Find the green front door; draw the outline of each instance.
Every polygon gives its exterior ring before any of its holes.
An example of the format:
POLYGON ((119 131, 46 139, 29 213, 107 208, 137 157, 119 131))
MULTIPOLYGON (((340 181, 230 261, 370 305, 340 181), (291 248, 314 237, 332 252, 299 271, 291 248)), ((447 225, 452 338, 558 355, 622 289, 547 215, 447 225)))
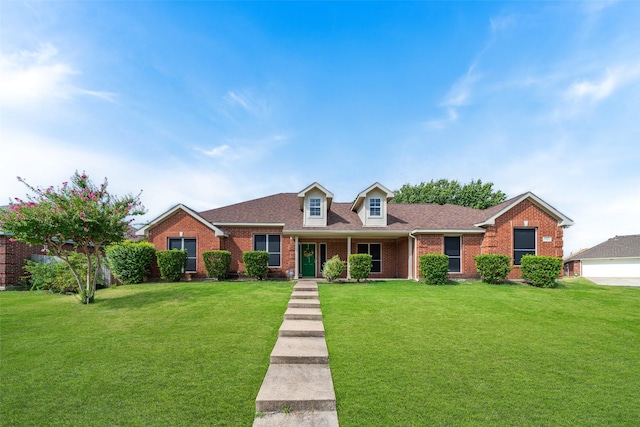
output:
POLYGON ((315 244, 300 244, 301 271, 302 277, 315 277, 316 273, 315 268, 315 244))

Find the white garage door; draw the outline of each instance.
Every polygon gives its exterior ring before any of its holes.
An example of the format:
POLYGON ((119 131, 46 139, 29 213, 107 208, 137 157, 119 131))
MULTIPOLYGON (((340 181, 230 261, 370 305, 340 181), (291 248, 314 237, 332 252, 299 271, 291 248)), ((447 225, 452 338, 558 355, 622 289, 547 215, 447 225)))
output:
POLYGON ((582 260, 582 275, 585 277, 640 277, 640 258, 635 259, 615 260, 582 260))

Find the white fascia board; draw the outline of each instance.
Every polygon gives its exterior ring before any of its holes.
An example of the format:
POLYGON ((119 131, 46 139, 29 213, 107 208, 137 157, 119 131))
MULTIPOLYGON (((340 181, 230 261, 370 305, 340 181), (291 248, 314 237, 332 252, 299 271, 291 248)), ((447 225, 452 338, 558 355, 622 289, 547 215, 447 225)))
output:
POLYGON ((474 230, 476 229, 416 229, 411 232, 412 235, 417 234, 482 234, 487 231, 483 229, 474 230))
POLYGON ((146 236, 149 229, 158 223, 164 220, 175 213, 177 210, 182 210, 207 227, 215 232, 216 237, 228 237, 228 234, 224 231, 217 227, 213 224, 203 219, 199 214, 182 204, 178 204, 161 215, 148 223, 148 224, 136 231, 135 235, 142 236, 146 236))
POLYGON ((223 227, 284 227, 286 223, 219 223, 217 222, 213 224, 214 226, 223 227))
POLYGON ((345 237, 350 236, 355 238, 360 237, 401 237, 409 235, 409 231, 387 230, 360 230, 356 231, 352 230, 288 230, 283 231, 283 235, 298 236, 322 236, 327 238, 336 237, 345 237))
POLYGON ((507 206, 500 211, 484 221, 473 225, 480 227, 490 225, 495 225, 495 220, 502 215, 526 199, 530 199, 545 211, 558 219, 558 225, 562 227, 568 227, 574 224, 572 220, 531 192, 527 192, 517 200, 507 206))

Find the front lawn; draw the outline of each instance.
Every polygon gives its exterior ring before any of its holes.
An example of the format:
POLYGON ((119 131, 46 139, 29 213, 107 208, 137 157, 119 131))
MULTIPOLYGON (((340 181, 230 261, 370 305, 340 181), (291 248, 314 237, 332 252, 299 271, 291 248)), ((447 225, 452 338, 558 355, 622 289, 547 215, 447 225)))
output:
POLYGON ((75 296, 52 295, 40 292, 0 292, 0 423, 4 426, 228 426, 251 425, 255 415, 255 399, 269 364, 269 355, 273 347, 292 288, 292 282, 243 283, 199 283, 151 284, 127 286, 98 291, 95 305, 81 305, 75 296))
POLYGON ((583 280, 569 280, 557 289, 542 289, 521 285, 489 285, 477 282, 443 286, 428 286, 413 282, 395 281, 360 284, 320 284, 320 296, 341 427, 358 426, 496 425, 523 426, 565 425, 570 426, 637 426, 640 421, 640 289, 595 286, 583 280))

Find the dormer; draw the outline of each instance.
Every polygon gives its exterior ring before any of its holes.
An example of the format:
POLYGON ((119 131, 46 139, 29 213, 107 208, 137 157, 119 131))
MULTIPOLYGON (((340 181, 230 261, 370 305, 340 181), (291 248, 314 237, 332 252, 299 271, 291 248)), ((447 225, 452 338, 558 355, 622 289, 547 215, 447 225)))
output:
POLYGON ((368 227, 387 227, 387 206, 389 201, 394 197, 394 193, 389 190, 381 184, 376 182, 358 195, 352 206, 352 210, 356 211, 362 222, 363 226, 368 227))
POLYGON ((333 197, 332 193, 316 182, 315 182, 297 194, 300 204, 300 210, 303 211, 303 227, 327 227, 327 219, 333 197))

